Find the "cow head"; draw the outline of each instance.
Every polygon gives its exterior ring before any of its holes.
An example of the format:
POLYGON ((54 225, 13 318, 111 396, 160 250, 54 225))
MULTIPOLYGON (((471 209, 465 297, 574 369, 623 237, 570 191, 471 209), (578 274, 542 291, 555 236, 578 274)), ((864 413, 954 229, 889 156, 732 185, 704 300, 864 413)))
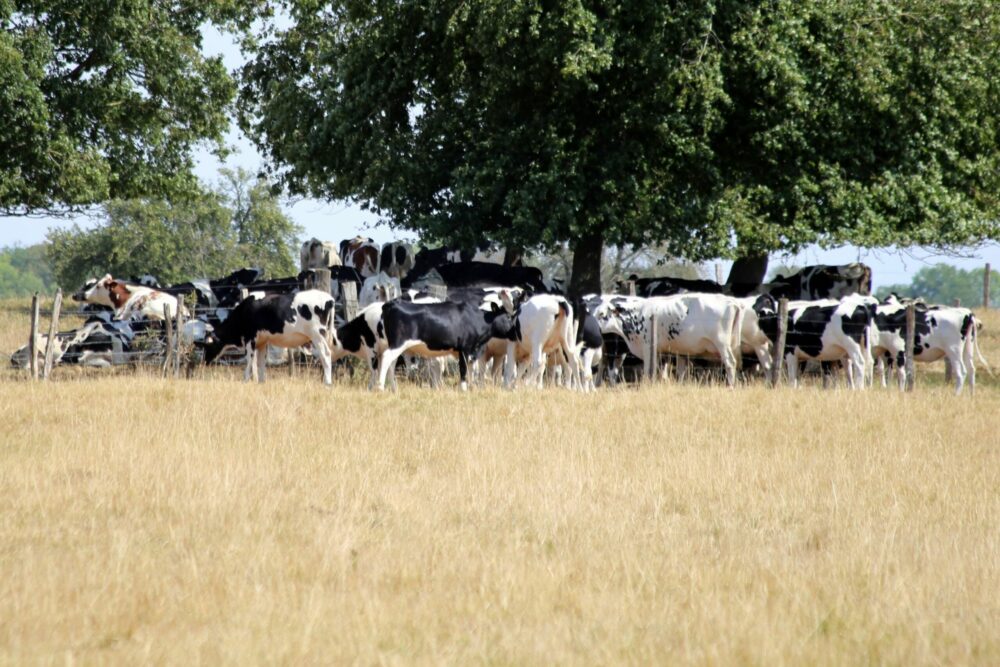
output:
POLYGON ((114 280, 110 274, 105 274, 102 278, 98 279, 93 278, 88 280, 77 292, 72 295, 73 301, 92 303, 102 305, 109 307, 114 307, 110 297, 108 286, 114 280))

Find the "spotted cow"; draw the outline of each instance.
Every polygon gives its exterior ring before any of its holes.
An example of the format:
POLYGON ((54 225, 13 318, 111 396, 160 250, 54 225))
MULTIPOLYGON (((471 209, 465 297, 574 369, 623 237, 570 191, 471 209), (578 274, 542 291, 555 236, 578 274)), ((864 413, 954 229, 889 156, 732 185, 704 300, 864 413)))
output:
POLYGON ((352 239, 346 239, 340 243, 340 255, 343 266, 355 269, 364 278, 376 275, 379 270, 379 258, 380 250, 372 238, 357 236, 352 239))
POLYGON ((239 304, 230 314, 200 345, 205 350, 204 363, 212 363, 226 347, 233 346, 245 348, 248 357, 245 379, 249 381, 255 370, 258 382, 265 382, 267 350, 269 346, 292 348, 311 344, 314 355, 319 357, 323 368, 323 382, 327 385, 332 383, 331 350, 335 347, 334 312, 335 301, 330 294, 317 290, 308 290, 297 293, 261 296, 253 294, 239 304))

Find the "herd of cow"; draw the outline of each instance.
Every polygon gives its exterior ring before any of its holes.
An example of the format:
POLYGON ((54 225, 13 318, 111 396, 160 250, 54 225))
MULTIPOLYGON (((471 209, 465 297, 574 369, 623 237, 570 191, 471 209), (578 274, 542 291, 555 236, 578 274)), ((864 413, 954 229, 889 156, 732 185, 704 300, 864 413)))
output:
MULTIPOLYGON (((571 301, 536 268, 472 261, 471 255, 445 248, 413 252, 406 244, 392 243, 379 248, 371 240, 358 237, 337 245, 313 239, 302 245, 300 275, 264 282, 258 269, 243 269, 223 278, 161 287, 149 276, 124 282, 109 275, 88 281, 72 298, 96 309, 81 328, 61 333, 55 343, 57 364, 112 365, 116 354, 126 355, 142 330, 156 334, 166 316, 185 308, 178 295, 194 295, 195 318, 187 311, 180 337, 202 351, 201 360, 209 364, 231 347, 245 352, 245 377, 264 380, 272 349, 305 347, 322 366, 324 383, 331 384, 333 361, 346 356, 360 357, 371 369, 370 387, 395 386, 397 365, 412 366, 423 357, 431 386, 440 386, 447 359, 457 359, 461 388, 490 379, 506 386, 542 386, 546 376, 567 387, 591 390, 603 380, 620 381, 625 363, 641 363, 646 374, 658 373, 662 354, 678 356, 677 375, 683 379, 690 358, 721 364, 728 385, 735 384, 740 367, 770 374, 778 326, 778 299, 790 299, 784 359, 790 382, 796 384, 802 362, 820 362, 829 374, 842 367, 850 388, 872 385, 877 364, 884 387, 886 367, 894 367, 902 387, 906 330, 905 305, 893 296, 881 302, 871 297, 871 271, 863 264, 810 267, 759 286, 666 278, 633 279, 635 294, 593 294, 571 301), (360 310, 351 320, 339 316, 340 284, 355 282, 360 310), (332 273, 331 292, 301 288, 319 267, 332 273)), ((969 309, 917 304, 914 361, 948 360, 957 391, 975 387, 975 355, 985 364, 977 343, 979 324, 969 309)), ((27 365, 26 347, 12 357, 14 365, 27 365)))

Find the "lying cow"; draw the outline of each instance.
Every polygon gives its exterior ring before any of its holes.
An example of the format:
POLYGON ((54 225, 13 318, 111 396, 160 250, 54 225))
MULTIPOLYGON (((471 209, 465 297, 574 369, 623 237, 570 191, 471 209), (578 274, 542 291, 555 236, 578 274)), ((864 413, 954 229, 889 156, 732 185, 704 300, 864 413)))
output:
MULTIPOLYGON (((53 365, 64 364, 74 364, 82 366, 105 367, 120 361, 121 354, 128 351, 135 334, 126 322, 111 322, 101 317, 91 317, 79 328, 57 334, 53 343, 53 365)), ((14 367, 23 368, 28 366, 30 356, 27 345, 16 351, 11 358, 11 363, 14 367)), ((44 334, 40 336, 36 351, 36 360, 39 365, 44 361, 44 351, 49 337, 44 334)))
POLYGON ((327 293, 317 290, 306 290, 299 293, 262 296, 255 294, 249 296, 234 309, 226 320, 217 326, 201 345, 205 351, 204 363, 213 362, 227 346, 243 347, 247 353, 245 380, 249 380, 256 368, 256 378, 261 384, 265 381, 267 350, 269 346, 292 348, 311 344, 314 355, 319 357, 323 368, 323 383, 329 386, 332 382, 332 349, 335 345, 334 314, 334 299, 327 293))
POLYGON ((650 355, 652 339, 652 326, 656 327, 657 353, 669 353, 690 356, 708 356, 720 358, 725 370, 728 385, 732 387, 735 383, 740 337, 742 308, 733 298, 715 294, 684 294, 668 297, 616 297, 603 301, 596 309, 594 314, 604 333, 613 333, 625 339, 632 354, 643 360, 645 373, 649 374, 658 360, 650 355))

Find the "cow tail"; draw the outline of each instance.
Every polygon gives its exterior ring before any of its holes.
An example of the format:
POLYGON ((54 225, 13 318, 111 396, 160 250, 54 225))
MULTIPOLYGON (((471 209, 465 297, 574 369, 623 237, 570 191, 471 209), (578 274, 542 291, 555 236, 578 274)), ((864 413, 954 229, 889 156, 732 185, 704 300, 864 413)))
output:
POLYGON ((731 348, 735 357, 737 370, 742 367, 742 327, 745 315, 745 307, 742 303, 734 302, 736 310, 733 326, 730 339, 731 348))
POLYGON ((988 362, 982 353, 978 343, 978 325, 979 323, 973 314, 970 328, 969 341, 967 344, 971 345, 973 349, 989 375, 995 377, 988 362))
POLYGON ((326 330, 326 342, 331 353, 332 354, 335 350, 336 332, 335 328, 336 318, 336 303, 334 299, 326 315, 326 320, 324 323, 326 330))

